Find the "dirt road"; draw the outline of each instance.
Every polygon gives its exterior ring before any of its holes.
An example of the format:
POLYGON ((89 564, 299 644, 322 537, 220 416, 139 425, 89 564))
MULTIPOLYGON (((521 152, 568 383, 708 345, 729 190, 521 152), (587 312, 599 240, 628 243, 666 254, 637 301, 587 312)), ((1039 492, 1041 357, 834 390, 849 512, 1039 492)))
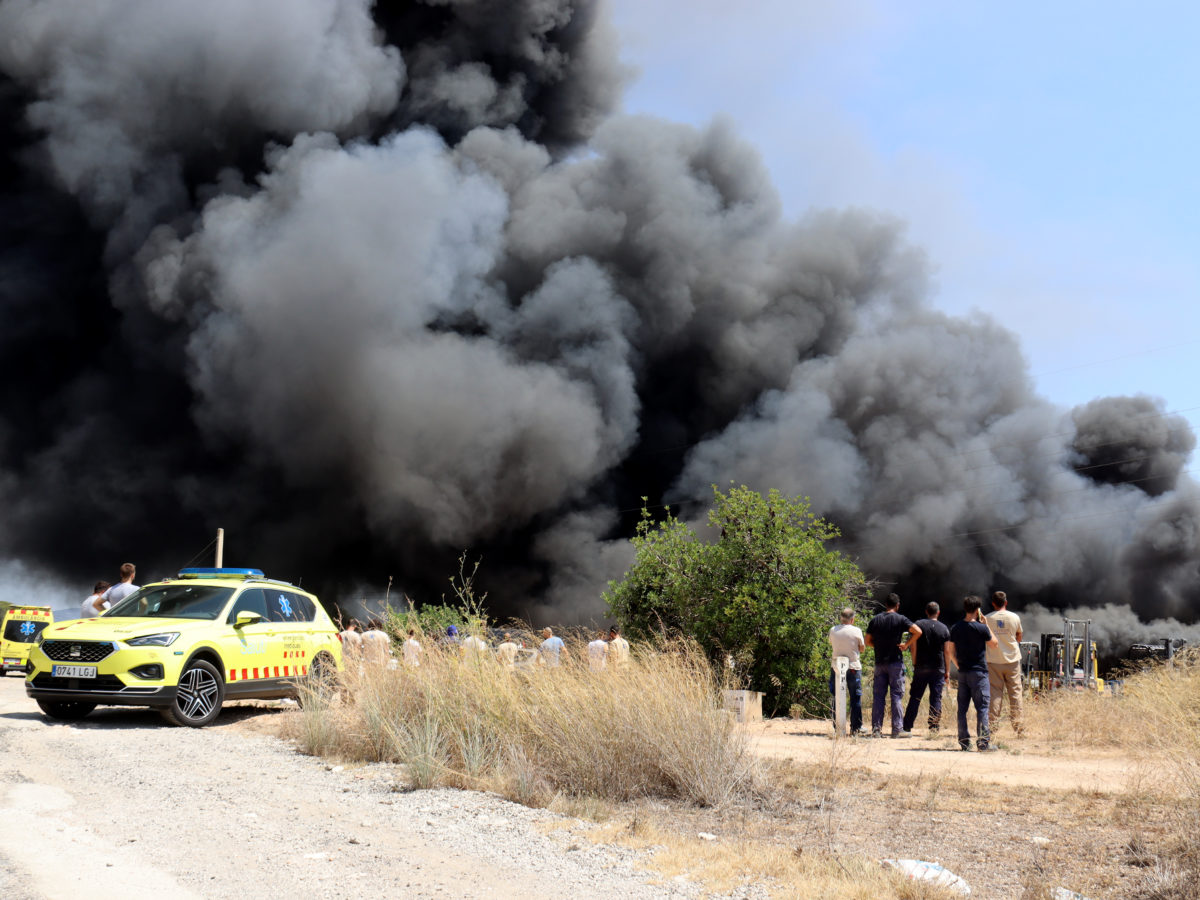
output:
POLYGON ((22 679, 0 678, 0 890, 6 898, 87 897, 91 900, 146 898, 343 897, 468 897, 513 898, 552 894, 579 897, 692 897, 700 892, 692 883, 652 886, 634 851, 583 840, 585 825, 479 793, 452 791, 396 792, 394 766, 341 768, 298 754, 278 739, 254 731, 268 731, 272 709, 226 709, 214 727, 198 730, 167 727, 153 711, 102 708, 78 724, 50 723, 24 695, 22 679))
POLYGON ((1095 750, 1072 749, 1070 753, 1043 742, 1002 736, 998 744, 1006 748, 994 754, 962 753, 953 734, 932 739, 920 733, 906 739, 845 739, 834 743, 829 721, 774 719, 746 726, 760 755, 817 764, 834 763, 843 767, 860 767, 902 773, 907 777, 947 775, 953 777, 1003 784, 1066 790, 1075 789, 1113 793, 1127 789, 1133 766, 1127 756, 1095 750))

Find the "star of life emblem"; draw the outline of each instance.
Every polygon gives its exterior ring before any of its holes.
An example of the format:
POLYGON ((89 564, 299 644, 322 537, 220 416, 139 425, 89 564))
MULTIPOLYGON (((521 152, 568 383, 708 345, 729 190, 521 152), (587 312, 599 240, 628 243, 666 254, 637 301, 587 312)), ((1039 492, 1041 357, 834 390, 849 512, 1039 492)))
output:
POLYGON ((280 609, 283 615, 288 618, 292 618, 293 614, 290 602, 288 598, 281 594, 278 599, 280 609))
POLYGON ((36 629, 33 622, 23 622, 20 627, 20 633, 23 635, 30 635, 34 633, 36 629))

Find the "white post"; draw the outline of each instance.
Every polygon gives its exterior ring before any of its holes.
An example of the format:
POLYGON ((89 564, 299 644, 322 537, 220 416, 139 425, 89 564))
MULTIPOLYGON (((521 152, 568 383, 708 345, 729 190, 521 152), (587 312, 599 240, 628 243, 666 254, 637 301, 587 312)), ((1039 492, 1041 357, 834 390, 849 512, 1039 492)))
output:
POLYGON ((848 657, 840 656, 833 659, 835 682, 835 736, 839 737, 847 735, 847 674, 850 662, 848 657))
POLYGON ((224 533, 223 528, 217 528, 216 544, 215 563, 216 568, 221 568, 223 565, 223 555, 224 533))

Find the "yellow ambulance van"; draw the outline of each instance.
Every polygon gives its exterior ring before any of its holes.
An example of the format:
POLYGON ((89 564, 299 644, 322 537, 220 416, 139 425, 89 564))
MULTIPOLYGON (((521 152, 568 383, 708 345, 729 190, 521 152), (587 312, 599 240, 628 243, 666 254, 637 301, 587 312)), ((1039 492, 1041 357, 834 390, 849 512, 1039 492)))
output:
POLYGON ((11 671, 18 671, 24 674, 30 649, 44 628, 54 622, 53 613, 49 607, 26 606, 11 606, 4 612, 2 629, 0 636, 0 675, 5 675, 11 671))

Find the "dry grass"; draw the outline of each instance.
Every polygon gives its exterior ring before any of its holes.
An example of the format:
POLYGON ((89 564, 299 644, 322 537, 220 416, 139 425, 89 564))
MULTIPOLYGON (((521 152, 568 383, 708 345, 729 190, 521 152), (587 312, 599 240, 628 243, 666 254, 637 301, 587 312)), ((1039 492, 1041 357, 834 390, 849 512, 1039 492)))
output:
POLYGON ((703 884, 710 891, 726 893, 750 883, 764 883, 773 896, 865 900, 887 897, 899 900, 944 900, 960 896, 929 882, 912 881, 866 856, 840 855, 748 837, 732 838, 681 834, 678 830, 662 827, 645 816, 637 815, 598 829, 592 836, 597 841, 622 843, 635 848, 652 851, 651 866, 666 879, 683 876, 703 884))
POLYGON ((444 785, 495 790, 526 805, 543 806, 559 793, 618 801, 645 796, 677 799, 703 806, 718 806, 755 792, 761 785, 761 769, 740 730, 720 707, 719 687, 705 658, 690 645, 681 644, 636 656, 625 671, 591 672, 578 661, 587 657, 581 646, 567 648, 574 665, 511 671, 500 668, 490 656, 464 657, 456 646, 427 645, 419 667, 350 666, 341 679, 338 702, 306 702, 294 735, 304 751, 351 760, 403 763, 413 787, 444 785))
MULTIPOLYGON (((1007 723, 995 737, 1014 752, 1118 754, 1130 760, 1128 789, 1121 795, 991 785, 944 775, 910 780, 858 768, 844 754, 845 742, 832 742, 827 762, 784 768, 754 760, 739 730, 719 708, 719 686, 704 659, 686 646, 639 656, 625 674, 587 672, 580 646, 571 648, 576 664, 557 670, 503 671, 488 658, 468 662, 455 652, 428 647, 420 670, 363 667, 346 673, 336 700, 317 698, 292 719, 292 734, 307 751, 351 760, 403 762, 412 786, 446 784, 495 790, 514 800, 605 823, 597 837, 655 849, 651 864, 666 878, 681 874, 722 892, 764 878, 775 896, 933 898, 941 895, 934 886, 906 881, 879 867, 876 854, 939 859, 961 874, 1008 885, 1030 900, 1066 883, 1095 895, 1170 900, 1193 897, 1200 880, 1200 665, 1189 659, 1129 677, 1119 697, 1069 691, 1025 701, 1025 737, 1015 740, 1007 723), (994 844, 1021 859, 1019 888, 989 871, 983 849, 994 844), (949 849, 940 830, 912 830, 896 841, 898 826, 932 816, 946 821, 963 846, 949 849), (1029 843, 1034 833, 1051 837, 1048 850, 1029 843), (716 841, 698 839, 698 831, 720 832, 716 841)), ((947 690, 944 731, 953 734, 954 698, 947 690)))
MULTIPOLYGON (((1130 835, 1122 864, 1145 869, 1144 885, 1128 896, 1150 900, 1180 900, 1195 897, 1200 879, 1200 655, 1179 656, 1172 665, 1157 665, 1127 677, 1119 692, 1055 691, 1024 699, 1024 736, 1013 740, 1006 708, 1004 723, 992 733, 997 745, 1015 750, 1034 745, 1053 755, 1092 751, 1118 754, 1129 761, 1128 786, 1117 807, 1130 835)), ((953 689, 947 689, 942 718, 952 731, 957 709, 953 689)), ((974 731, 974 711, 969 720, 974 731)))

